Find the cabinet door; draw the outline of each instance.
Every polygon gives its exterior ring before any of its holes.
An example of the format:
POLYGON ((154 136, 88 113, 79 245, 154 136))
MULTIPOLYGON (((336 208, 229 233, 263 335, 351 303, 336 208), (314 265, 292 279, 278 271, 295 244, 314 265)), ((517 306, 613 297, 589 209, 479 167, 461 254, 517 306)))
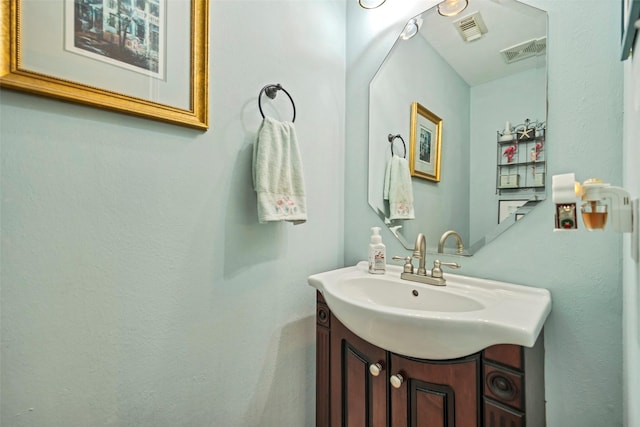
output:
POLYGON ((522 427, 525 425, 524 414, 518 411, 515 411, 508 408, 499 406, 494 402, 486 399, 484 406, 485 416, 484 427, 500 427, 504 426, 513 427, 522 427))
POLYGON ((331 387, 331 427, 387 427, 387 363, 385 351, 363 340, 351 332, 332 315, 331 324, 331 346, 330 367, 331 387), (371 364, 380 364, 382 369, 379 375, 375 376, 370 373, 371 364))
POLYGON ((481 394, 479 390, 480 366, 478 354, 465 358, 440 362, 436 361, 421 361, 392 354, 390 360, 390 374, 394 380, 390 393, 391 409, 391 427, 412 427, 416 426, 443 427, 463 426, 470 427, 479 425, 480 407, 479 398, 481 394), (397 379, 401 376, 401 383, 397 379))

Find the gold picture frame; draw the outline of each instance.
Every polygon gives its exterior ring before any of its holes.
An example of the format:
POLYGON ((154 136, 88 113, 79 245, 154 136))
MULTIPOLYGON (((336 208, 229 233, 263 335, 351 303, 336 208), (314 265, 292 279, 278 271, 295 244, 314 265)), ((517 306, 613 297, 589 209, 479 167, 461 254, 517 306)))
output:
POLYGON ((410 154, 409 163, 411 176, 413 176, 436 182, 440 182, 441 167, 442 119, 417 102, 413 102, 411 106, 410 154))
MULTIPOLYGON (((85 22, 69 12, 82 6, 80 2, 65 0, 66 11, 58 2, 39 2, 35 0, 0 0, 0 45, 1 49, 0 74, 0 87, 164 122, 202 130, 208 129, 208 100, 209 0, 190 0, 190 9, 182 7, 178 17, 172 11, 185 3, 166 0, 167 15, 178 21, 158 20, 157 25, 169 27, 172 36, 165 38, 167 56, 161 65, 172 71, 156 79, 138 72, 119 67, 116 60, 109 64, 104 51, 93 46, 93 52, 86 50, 79 55, 66 49, 69 31, 77 36, 80 22, 85 22), (53 14, 41 13, 40 9, 52 7, 53 14), (172 25, 186 29, 174 33, 172 25), (40 30, 46 28, 53 36, 40 30)), ((112 39, 136 41, 134 35, 123 30, 123 36, 111 30, 112 39)), ((105 46, 103 22, 96 20, 101 31, 96 39, 105 46)), ((147 49, 145 59, 150 62, 150 56, 147 49)), ((131 19, 140 19, 139 14, 131 19)))
POLYGON ((622 41, 621 45, 622 51, 621 56, 621 60, 624 61, 630 57, 636 37, 637 29, 635 25, 636 21, 640 18, 640 0, 622 0, 622 41))

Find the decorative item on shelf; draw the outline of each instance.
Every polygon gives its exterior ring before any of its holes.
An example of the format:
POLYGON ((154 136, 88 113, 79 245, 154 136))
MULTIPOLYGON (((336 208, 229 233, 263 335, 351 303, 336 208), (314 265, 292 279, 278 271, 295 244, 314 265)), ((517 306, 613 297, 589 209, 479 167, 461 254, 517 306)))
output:
POLYGON ((518 188, 519 186, 519 181, 520 175, 518 174, 507 174, 505 175, 501 175, 500 178, 500 188, 518 188))
POLYGON ((509 121, 507 121, 505 125, 505 129, 501 132, 499 132, 499 141, 502 142, 512 141, 514 139, 511 126, 509 121))
POLYGON ((545 190, 546 176, 545 139, 545 122, 527 119, 520 124, 513 126, 507 120, 504 130, 497 130, 497 159, 496 194, 505 194, 510 196, 521 195, 538 195, 545 190))
POLYGON ((542 143, 536 143, 535 147, 531 148, 530 156, 530 160, 533 162, 538 161, 543 147, 542 143))
POLYGON ((516 127, 516 137, 517 141, 532 141, 535 137, 536 127, 537 123, 532 124, 530 120, 526 118, 525 123, 516 127))
POLYGON ((513 145, 508 147, 504 150, 503 155, 503 156, 507 158, 507 162, 510 163, 512 162, 514 157, 517 152, 517 145, 515 144, 513 145))

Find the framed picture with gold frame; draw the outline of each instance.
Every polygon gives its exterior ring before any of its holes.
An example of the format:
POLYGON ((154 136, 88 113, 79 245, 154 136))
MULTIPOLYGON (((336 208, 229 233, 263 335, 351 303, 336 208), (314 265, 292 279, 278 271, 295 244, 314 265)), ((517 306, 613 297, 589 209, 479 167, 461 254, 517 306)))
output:
POLYGON ((622 0, 622 40, 621 45, 622 51, 621 56, 621 60, 624 61, 630 57, 636 37, 637 31, 635 24, 640 17, 640 0, 622 0))
POLYGON ((188 127, 204 130, 208 129, 208 34, 209 0, 114 1, 110 0, 68 0, 52 1, 30 0, 0 0, 0 46, 1 50, 0 79, 1 87, 188 127))
POLYGON ((441 161, 442 119, 417 102, 413 102, 411 108, 410 152, 410 158, 409 160, 411 176, 413 176, 436 182, 440 182, 441 161))

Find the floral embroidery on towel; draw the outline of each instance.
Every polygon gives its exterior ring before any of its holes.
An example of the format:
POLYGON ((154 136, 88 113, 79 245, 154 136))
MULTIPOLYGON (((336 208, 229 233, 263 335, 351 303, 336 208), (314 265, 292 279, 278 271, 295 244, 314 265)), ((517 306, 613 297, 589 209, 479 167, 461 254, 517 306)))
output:
POLYGON ((403 203, 400 203, 396 205, 396 214, 400 216, 407 216, 409 215, 411 210, 411 206, 403 203))
POLYGON ((285 196, 280 199, 276 201, 275 209, 275 213, 288 215, 298 212, 298 208, 293 200, 286 196, 285 196))

